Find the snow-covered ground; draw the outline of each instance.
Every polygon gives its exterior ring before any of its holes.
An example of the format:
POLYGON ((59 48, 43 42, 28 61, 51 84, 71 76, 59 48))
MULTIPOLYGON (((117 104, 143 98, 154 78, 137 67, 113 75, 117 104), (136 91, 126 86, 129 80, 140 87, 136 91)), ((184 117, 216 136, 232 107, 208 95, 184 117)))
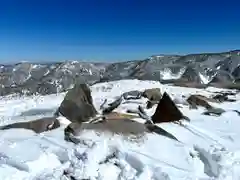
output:
MULTIPOLYGON (((234 112, 230 111, 223 114, 219 117, 201 115, 204 110, 202 107, 197 110, 191 110, 186 106, 182 105, 181 111, 191 119, 191 123, 185 122, 186 128, 175 124, 168 123, 159 125, 179 139, 179 142, 160 136, 151 134, 147 135, 143 141, 131 143, 122 137, 118 136, 111 137, 106 134, 98 136, 92 131, 85 132, 82 137, 86 143, 76 146, 63 140, 63 133, 64 125, 58 129, 40 134, 36 134, 29 130, 15 129, 0 131, 0 180, 13 180, 32 179, 36 180, 65 179, 69 179, 62 173, 71 174, 75 179, 118 180, 201 180, 208 180, 212 179, 227 180, 240 180, 240 135, 239 131, 240 123, 240 117, 234 112)), ((0 103, 0 109, 1 125, 18 121, 26 121, 35 119, 44 116, 51 116, 60 104, 64 97, 65 93, 55 95, 26 97, 9 97, 1 98, 0 103)), ((160 87, 162 92, 167 91, 173 99, 182 102, 181 95, 188 95, 197 93, 208 96, 215 91, 220 91, 220 89, 210 88, 206 90, 176 87, 166 85, 162 85, 157 82, 133 80, 123 80, 119 81, 97 84, 91 87, 94 103, 97 110, 106 97, 110 101, 125 92, 132 90, 142 90, 149 88, 160 87)), ((124 112, 128 109, 132 109, 137 108, 139 104, 145 105, 146 99, 142 99, 135 101, 130 101, 121 105, 116 111, 124 112)), ((237 101, 232 103, 214 104, 225 109, 240 109, 240 95, 236 96, 237 101)), ((155 110, 156 106, 147 111, 150 116, 155 110)), ((135 119, 138 121, 144 121, 140 119, 135 119)))

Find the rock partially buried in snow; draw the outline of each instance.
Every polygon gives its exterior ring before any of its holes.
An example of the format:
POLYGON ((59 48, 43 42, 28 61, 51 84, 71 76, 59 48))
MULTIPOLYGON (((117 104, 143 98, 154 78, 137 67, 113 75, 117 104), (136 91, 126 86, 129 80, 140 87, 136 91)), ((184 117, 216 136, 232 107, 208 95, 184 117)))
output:
POLYGON ((143 135, 148 131, 145 125, 141 123, 132 120, 126 119, 123 119, 119 120, 112 120, 100 121, 96 123, 80 123, 82 124, 74 123, 71 124, 64 130, 69 131, 71 128, 73 135, 79 135, 79 133, 83 130, 93 130, 97 132, 105 132, 113 134, 113 133, 118 134, 125 135, 123 136, 136 135, 143 135))
POLYGON ((212 115, 219 116, 223 113, 226 112, 224 109, 218 108, 211 108, 206 111, 202 113, 205 115, 212 115))
POLYGON ((142 96, 142 92, 140 91, 134 90, 136 91, 131 91, 123 93, 123 98, 126 100, 136 99, 140 99, 142 96))
POLYGON ((161 93, 160 88, 153 88, 151 89, 146 89, 142 94, 142 96, 150 100, 151 101, 158 101, 162 98, 162 94, 161 93))
POLYGON ((147 101, 147 103, 146 108, 149 109, 153 107, 155 105, 159 103, 159 101, 147 101))
POLYGON ((93 104, 93 100, 91 95, 91 91, 89 87, 85 84, 76 84, 73 88, 68 91, 58 110, 60 113, 72 122, 84 122, 89 120, 89 118, 94 117, 96 116, 97 112, 93 104))
POLYGON ((19 122, 3 126, 4 127, 0 127, 0 130, 5 130, 18 128, 31 130, 35 132, 36 133, 40 133, 51 130, 55 129, 61 126, 59 120, 54 117, 46 117, 37 120, 25 122, 19 122))
POLYGON ((218 94, 212 97, 213 99, 218 101, 221 102, 227 101, 228 102, 234 102, 237 100, 233 99, 229 99, 227 93, 226 94, 222 93, 224 94, 218 94))
POLYGON ((65 140, 70 141, 76 144, 80 142, 79 141, 76 137, 77 136, 81 136, 81 134, 87 131, 93 131, 98 134, 102 134, 102 133, 110 135, 110 136, 115 135, 119 135, 123 137, 125 137, 130 140, 138 141, 144 139, 145 135, 148 133, 155 133, 159 135, 162 135, 174 140, 178 139, 163 129, 153 124, 145 124, 132 120, 125 118, 124 120, 124 118, 120 120, 105 120, 94 123, 72 123, 66 127, 64 131, 65 135, 65 140))
POLYGON ((195 94, 197 95, 190 95, 187 100, 187 101, 189 104, 191 108, 197 109, 197 106, 201 106, 207 109, 209 109, 213 107, 206 101, 209 101, 209 98, 204 97, 206 96, 199 95, 195 94))

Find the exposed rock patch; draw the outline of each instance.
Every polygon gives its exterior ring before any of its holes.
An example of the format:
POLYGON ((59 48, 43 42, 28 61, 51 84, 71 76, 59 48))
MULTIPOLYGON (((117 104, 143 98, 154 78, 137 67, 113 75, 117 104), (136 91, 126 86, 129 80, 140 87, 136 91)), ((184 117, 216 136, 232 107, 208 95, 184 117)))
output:
POLYGON ((25 122, 19 122, 7 125, 4 126, 0 128, 0 130, 4 130, 11 129, 19 128, 31 130, 35 132, 36 133, 40 133, 51 130, 55 129, 61 126, 59 120, 54 117, 46 117, 37 120, 25 122))

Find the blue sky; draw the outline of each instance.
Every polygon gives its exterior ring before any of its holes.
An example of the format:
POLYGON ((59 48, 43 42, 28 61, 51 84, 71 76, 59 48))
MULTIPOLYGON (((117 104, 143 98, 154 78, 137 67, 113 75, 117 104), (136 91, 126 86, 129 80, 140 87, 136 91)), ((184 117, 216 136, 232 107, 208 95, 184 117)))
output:
POLYGON ((60 0, 8 0, 0 2, 0 62, 5 62, 25 60, 38 61, 56 61, 69 59, 80 60, 109 61, 136 59, 142 59, 154 54, 177 54, 226 51, 240 48, 240 14, 239 12, 240 2, 228 0, 223 2, 210 0, 193 1, 175 0, 134 0, 60 0))

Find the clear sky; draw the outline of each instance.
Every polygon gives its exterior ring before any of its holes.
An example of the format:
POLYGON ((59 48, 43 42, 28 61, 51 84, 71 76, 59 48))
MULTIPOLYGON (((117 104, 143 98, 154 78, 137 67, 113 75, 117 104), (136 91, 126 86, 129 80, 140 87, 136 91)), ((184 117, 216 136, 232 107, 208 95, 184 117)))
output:
POLYGON ((211 52, 226 51, 240 48, 240 1, 222 0, 193 0, 189 1, 179 0, 76 0, 2 0, 0 3, 0 62, 5 62, 25 60, 38 61, 79 60, 110 61, 136 59, 142 59, 154 54, 179 54, 205 52, 211 52))

